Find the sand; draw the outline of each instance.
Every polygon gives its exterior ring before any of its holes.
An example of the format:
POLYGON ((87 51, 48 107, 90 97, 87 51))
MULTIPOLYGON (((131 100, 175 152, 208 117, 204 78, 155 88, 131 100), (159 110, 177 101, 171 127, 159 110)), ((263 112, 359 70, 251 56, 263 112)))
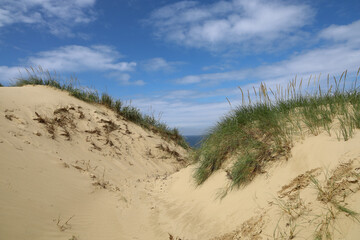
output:
POLYGON ((295 143, 289 159, 270 163, 265 172, 256 177, 250 184, 230 191, 221 198, 229 183, 224 169, 216 172, 202 186, 196 186, 192 177, 196 165, 187 163, 188 155, 187 151, 155 134, 119 117, 104 107, 83 102, 70 96, 65 92, 44 86, 0 87, 0 239, 70 239, 74 240, 115 239, 314 239, 315 234, 329 228, 334 239, 357 239, 360 234, 360 226, 354 217, 335 207, 334 203, 327 201, 311 179, 317 179, 325 191, 333 194, 332 201, 360 213, 359 175, 360 171, 360 131, 356 132, 354 137, 348 141, 338 141, 336 137, 325 134, 309 137, 295 143))

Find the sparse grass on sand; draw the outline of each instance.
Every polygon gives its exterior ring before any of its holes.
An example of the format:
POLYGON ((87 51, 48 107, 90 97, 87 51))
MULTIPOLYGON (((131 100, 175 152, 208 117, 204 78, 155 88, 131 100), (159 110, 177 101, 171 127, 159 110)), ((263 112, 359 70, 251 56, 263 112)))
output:
POLYGON ((300 197, 300 192, 297 192, 294 196, 286 201, 277 198, 275 205, 277 205, 281 211, 280 217, 273 232, 273 239, 293 239, 302 233, 306 229, 313 229, 312 239, 319 240, 330 240, 335 239, 335 232, 342 234, 336 226, 336 225, 340 219, 347 217, 354 221, 359 223, 358 213, 346 206, 345 199, 355 193, 350 188, 350 184, 346 179, 350 176, 356 176, 351 167, 352 161, 344 164, 340 164, 331 176, 325 174, 325 181, 320 181, 310 174, 309 177, 313 186, 311 186, 317 190, 317 198, 310 203, 300 197), (317 205, 317 209, 312 208, 317 205))
POLYGON ((294 79, 288 83, 287 88, 277 85, 275 90, 267 87, 265 83, 261 83, 259 88, 248 89, 246 93, 240 88, 242 95, 242 104, 234 109, 221 120, 209 133, 204 139, 201 146, 194 154, 194 160, 199 163, 194 175, 197 184, 203 183, 212 173, 220 168, 227 158, 237 156, 237 159, 228 172, 228 176, 232 181, 232 187, 238 186, 252 180, 257 173, 261 172, 267 162, 283 157, 288 157, 295 136, 316 135, 325 131, 330 135, 335 134, 338 140, 347 140, 352 137, 355 129, 360 128, 360 94, 357 83, 360 67, 350 85, 346 80, 347 70, 337 79, 330 80, 329 74, 325 83, 320 83, 320 77, 310 77, 308 81, 301 79, 294 79), (247 100, 245 100, 247 92, 247 100))
POLYGON ((26 69, 26 76, 20 76, 12 86, 37 85, 44 85, 67 91, 73 96, 81 100, 91 103, 95 103, 103 105, 112 110, 126 119, 154 132, 159 134, 166 139, 172 140, 186 149, 190 148, 183 137, 179 132, 177 128, 170 128, 164 123, 152 116, 142 114, 139 109, 133 106, 124 106, 121 100, 113 98, 106 93, 102 93, 100 97, 97 91, 89 89, 76 87, 77 79, 72 77, 66 82, 62 83, 59 76, 55 73, 51 74, 48 70, 44 70, 40 65, 37 69, 32 67, 26 69))

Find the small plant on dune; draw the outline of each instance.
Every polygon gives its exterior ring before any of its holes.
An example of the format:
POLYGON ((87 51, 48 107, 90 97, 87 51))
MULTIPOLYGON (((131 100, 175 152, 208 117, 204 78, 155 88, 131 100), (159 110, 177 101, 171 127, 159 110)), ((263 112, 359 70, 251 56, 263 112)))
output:
POLYGON ((107 107, 111 109, 112 108, 114 107, 114 102, 113 98, 106 93, 103 93, 101 97, 101 104, 102 104, 107 107))
POLYGON ((44 70, 40 65, 37 69, 32 67, 28 68, 25 69, 27 76, 27 77, 20 76, 16 81, 14 85, 16 86, 33 85, 45 85, 50 86, 61 89, 62 87, 58 80, 59 76, 55 71, 52 75, 48 70, 44 70))
POLYGON ((131 106, 126 106, 124 107, 123 107, 121 112, 124 117, 129 120, 136 123, 140 123, 142 119, 142 114, 141 116, 140 110, 135 107, 131 106))
POLYGON ((169 240, 182 240, 182 239, 178 237, 174 237, 172 234, 168 233, 169 237, 169 240))
POLYGON ((295 199, 287 201, 284 201, 280 199, 276 199, 274 204, 278 206, 280 210, 281 215, 273 232, 273 239, 294 239, 299 232, 300 232, 299 228, 304 226, 304 222, 298 221, 305 216, 302 216, 309 211, 308 210, 305 205, 299 194, 297 194, 295 199))
POLYGON ((0 87, 4 87, 3 86, 0 82, 0 87))
POLYGON ((345 198, 350 194, 354 194, 353 190, 350 190, 350 184, 346 179, 350 176, 354 176, 352 165, 352 161, 348 161, 350 162, 340 164, 337 168, 333 171, 331 177, 327 172, 325 175, 325 180, 323 184, 319 180, 312 176, 310 179, 313 185, 318 192, 317 200, 325 205, 325 212, 318 216, 318 224, 314 235, 314 239, 333 239, 334 234, 332 230, 336 230, 335 225, 336 220, 339 214, 343 213, 346 216, 359 223, 360 223, 359 217, 359 213, 345 206, 345 204, 339 202, 345 202, 345 198))
POLYGON ((337 220, 347 217, 356 222, 360 223, 357 212, 348 207, 345 198, 357 192, 359 188, 354 188, 359 178, 356 174, 355 167, 352 160, 339 164, 332 172, 324 171, 324 180, 320 181, 314 171, 299 175, 293 181, 297 185, 285 185, 284 189, 288 191, 290 186, 290 194, 295 189, 294 195, 284 194, 281 190, 279 197, 272 203, 280 209, 280 217, 274 229, 273 234, 273 239, 289 239, 305 237, 302 232, 307 235, 311 228, 313 232, 312 237, 316 240, 330 240, 335 239, 337 233, 342 235, 341 230, 337 224, 337 220), (317 193, 315 201, 308 202, 304 202, 300 197, 301 190, 308 186, 299 181, 300 177, 305 180, 304 175, 308 179, 317 193), (287 200, 282 199, 287 196, 287 200))
POLYGON ((72 215, 74 216, 71 216, 68 220, 63 223, 61 223, 61 218, 60 216, 58 217, 56 225, 57 225, 60 231, 63 231, 61 232, 68 230, 66 229, 71 229, 70 220, 76 215, 72 215))
POLYGON ((118 114, 122 113, 121 112, 122 102, 120 100, 116 100, 113 109, 114 107, 115 112, 118 114))
POLYGON ((320 218, 320 222, 316 227, 316 228, 314 236, 314 240, 332 240, 333 238, 333 234, 331 230, 334 228, 333 223, 334 225, 333 221, 334 219, 332 215, 331 210, 328 211, 330 212, 328 212, 322 216, 318 216, 319 220, 320 218))
POLYGON ((101 103, 100 100, 98 93, 96 91, 84 90, 71 87, 68 87, 64 90, 68 91, 70 95, 75 97, 86 102, 93 103, 101 103))
POLYGON ((349 217, 358 222, 359 222, 358 217, 358 213, 340 204, 336 201, 333 201, 327 205, 324 209, 325 211, 320 214, 316 215, 315 216, 310 222, 313 224, 317 222, 314 234, 314 239, 317 240, 330 240, 334 239, 334 232, 336 231, 340 233, 340 232, 336 227, 336 221, 340 213, 344 213, 346 215, 345 216, 349 217))
POLYGON ((286 88, 276 84, 276 89, 268 88, 265 83, 261 83, 258 89, 254 88, 244 91, 240 88, 242 96, 242 104, 232 109, 216 126, 212 128, 202 142, 201 146, 194 155, 194 161, 198 163, 198 167, 194 173, 194 177, 197 183, 201 184, 215 171, 221 168, 224 161, 230 157, 238 156, 232 167, 228 172, 228 176, 232 181, 232 187, 239 186, 251 180, 258 173, 262 172, 266 163, 279 158, 288 158, 295 136, 316 135, 326 131, 330 136, 335 131, 339 140, 348 140, 353 136, 355 129, 360 128, 360 93, 357 86, 357 79, 360 71, 360 67, 356 74, 356 78, 349 88, 346 84, 347 70, 337 80, 334 76, 332 85, 328 74, 327 83, 320 82, 320 77, 310 77, 306 85, 306 80, 296 78, 289 82, 286 88))
POLYGON ((20 76, 12 86, 37 85, 42 85, 49 86, 69 92, 70 95, 87 102, 100 104, 112 110, 117 114, 122 116, 126 119, 154 132, 159 133, 163 138, 174 141, 187 150, 189 147, 183 136, 181 136, 176 128, 170 129, 165 123, 161 122, 153 117, 148 115, 142 114, 138 108, 131 106, 123 106, 122 100, 112 98, 109 94, 103 93, 100 98, 97 91, 82 87, 76 87, 78 81, 76 77, 71 77, 66 82, 62 82, 60 77, 55 71, 53 74, 39 66, 37 69, 32 67, 25 69, 26 73, 26 76, 20 76))
POLYGON ((339 204, 340 203, 334 203, 335 207, 341 212, 345 213, 346 215, 346 216, 350 217, 354 220, 360 223, 359 219, 358 216, 359 218, 359 213, 356 212, 344 206, 339 204))

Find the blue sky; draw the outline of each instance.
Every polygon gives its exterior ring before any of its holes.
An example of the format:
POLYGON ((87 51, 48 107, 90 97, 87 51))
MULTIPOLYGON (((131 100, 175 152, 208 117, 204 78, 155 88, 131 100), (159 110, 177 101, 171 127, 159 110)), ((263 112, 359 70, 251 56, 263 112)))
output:
POLYGON ((143 111, 158 116, 172 127, 178 127, 184 135, 203 134, 231 109, 226 98, 234 105, 240 103, 241 95, 238 86, 246 89, 262 81, 270 85, 287 82, 295 76, 308 78, 310 74, 339 74, 346 69, 354 73, 360 65, 360 1, 284 1, 246 0, 210 1, 94 0, 0 0, 0 83, 10 84, 25 67, 41 65, 45 69, 58 72, 64 79, 75 74, 81 85, 95 88, 100 92, 105 92, 139 108, 143 111))

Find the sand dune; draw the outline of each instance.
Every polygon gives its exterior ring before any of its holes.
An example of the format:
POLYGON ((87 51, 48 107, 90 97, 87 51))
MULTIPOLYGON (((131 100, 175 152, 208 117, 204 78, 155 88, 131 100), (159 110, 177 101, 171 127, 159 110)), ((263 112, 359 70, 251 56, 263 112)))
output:
POLYGON ((229 182, 225 169, 216 172, 202 186, 196 186, 192 178, 193 171, 196 166, 187 164, 188 152, 182 148, 163 139, 159 136, 119 117, 104 107, 86 103, 72 97, 65 92, 42 86, 0 88, 0 239, 76 239, 80 240, 103 239, 285 239, 314 239, 318 232, 325 233, 327 227, 335 239, 358 239, 360 228, 355 215, 343 209, 360 212, 359 176, 360 172, 360 133, 356 132, 353 138, 345 142, 324 134, 307 138, 295 143, 289 159, 271 163, 263 174, 259 175, 248 185, 228 192, 224 197, 220 198, 229 182))

